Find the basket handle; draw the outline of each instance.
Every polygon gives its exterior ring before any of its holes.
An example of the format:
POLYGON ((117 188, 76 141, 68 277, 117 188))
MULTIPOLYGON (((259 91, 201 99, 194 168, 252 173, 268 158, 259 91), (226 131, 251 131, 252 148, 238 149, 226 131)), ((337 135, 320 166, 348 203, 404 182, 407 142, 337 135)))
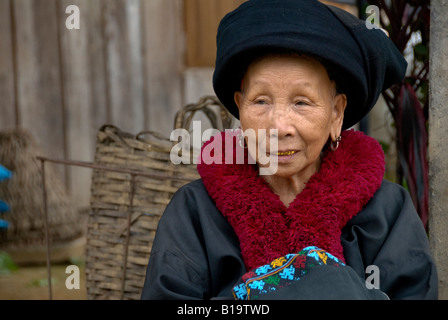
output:
POLYGON ((132 135, 121 130, 116 126, 111 124, 106 124, 102 126, 101 126, 99 130, 99 132, 104 134, 107 136, 105 137, 101 137, 101 139, 110 138, 126 147, 132 148, 132 146, 127 143, 125 139, 126 138, 133 138, 133 135, 132 135))
POLYGON ((213 109, 209 108, 212 106, 218 106, 220 109, 220 114, 219 112, 222 127, 225 129, 230 128, 232 121, 232 117, 225 107, 219 100, 216 96, 204 96, 196 103, 192 103, 187 105, 176 113, 175 118, 174 125, 174 129, 183 128, 189 130, 191 122, 196 112, 201 111, 204 113, 211 123, 214 128, 218 128, 218 120, 216 114, 213 109))
POLYGON ((157 138, 157 139, 169 141, 166 137, 159 133, 155 131, 149 130, 145 130, 136 134, 135 137, 136 140, 144 141, 143 137, 141 136, 148 135, 153 136, 157 138))
POLYGON ((157 150, 165 152, 170 152, 171 149, 174 143, 171 140, 159 133, 151 130, 147 130, 139 132, 135 135, 134 139, 138 141, 140 141, 147 144, 150 144, 154 150, 157 150), (148 136, 156 138, 154 139, 145 139, 144 136, 148 136))

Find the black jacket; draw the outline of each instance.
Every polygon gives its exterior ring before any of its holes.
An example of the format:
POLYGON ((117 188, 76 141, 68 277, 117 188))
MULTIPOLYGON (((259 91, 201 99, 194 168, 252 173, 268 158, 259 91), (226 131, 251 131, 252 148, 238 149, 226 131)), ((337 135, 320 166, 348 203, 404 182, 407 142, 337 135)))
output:
MULTIPOLYGON (((291 288, 272 298, 287 299, 365 299, 386 297, 380 291, 385 293, 389 299, 438 299, 437 275, 435 264, 430 254, 427 236, 407 191, 398 185, 384 180, 382 186, 366 206, 343 228, 341 239, 347 266, 335 273, 326 269, 322 272, 318 270, 301 280, 299 287, 291 288), (365 288, 365 280, 369 275, 368 266, 376 266, 380 276, 379 290, 365 288)), ((182 187, 174 196, 161 219, 152 248, 141 299, 197 299, 232 298, 232 288, 247 270, 241 257, 238 238, 225 217, 221 214, 208 194, 201 180, 197 180, 182 187)))

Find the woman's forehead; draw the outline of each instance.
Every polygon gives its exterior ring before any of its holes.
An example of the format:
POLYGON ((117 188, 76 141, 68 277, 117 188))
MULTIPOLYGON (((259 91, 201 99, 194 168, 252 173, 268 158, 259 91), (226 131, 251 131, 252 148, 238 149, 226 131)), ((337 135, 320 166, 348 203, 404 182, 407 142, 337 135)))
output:
POLYGON ((270 81, 276 78, 294 80, 304 86, 311 86, 315 83, 324 81, 330 84, 330 80, 327 72, 324 66, 316 60, 308 56, 296 55, 269 55, 256 60, 250 64, 245 75, 245 79, 244 82, 249 82, 252 84, 269 84, 270 81))

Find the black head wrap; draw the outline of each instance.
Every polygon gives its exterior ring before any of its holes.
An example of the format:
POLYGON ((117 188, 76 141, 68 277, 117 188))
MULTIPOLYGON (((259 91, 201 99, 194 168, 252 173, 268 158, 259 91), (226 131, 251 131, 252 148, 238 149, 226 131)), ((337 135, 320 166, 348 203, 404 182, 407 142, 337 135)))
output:
POLYGON ((253 60, 262 54, 286 51, 309 55, 318 58, 331 72, 339 90, 347 95, 347 107, 345 112, 343 129, 347 129, 360 121, 374 106, 382 91, 403 80, 408 64, 394 44, 382 30, 367 27, 364 21, 341 9, 323 4, 316 0, 251 0, 244 3, 235 10, 227 14, 220 23, 217 35, 217 53, 213 84, 216 95, 226 107, 235 117, 239 118, 238 108, 234 102, 234 93, 239 90, 244 72, 253 60))

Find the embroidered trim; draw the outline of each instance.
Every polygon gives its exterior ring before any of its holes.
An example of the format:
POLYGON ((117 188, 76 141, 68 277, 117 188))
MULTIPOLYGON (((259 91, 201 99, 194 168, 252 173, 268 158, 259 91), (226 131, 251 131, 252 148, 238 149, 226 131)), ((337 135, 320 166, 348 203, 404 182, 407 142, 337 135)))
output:
POLYGON ((296 254, 290 254, 276 259, 270 263, 259 267, 245 274, 238 283, 234 287, 232 291, 235 299, 242 300, 253 300, 258 299, 261 295, 266 294, 289 286, 300 279, 307 274, 309 269, 317 265, 345 266, 345 264, 329 253, 314 246, 310 246, 302 250, 296 254))

